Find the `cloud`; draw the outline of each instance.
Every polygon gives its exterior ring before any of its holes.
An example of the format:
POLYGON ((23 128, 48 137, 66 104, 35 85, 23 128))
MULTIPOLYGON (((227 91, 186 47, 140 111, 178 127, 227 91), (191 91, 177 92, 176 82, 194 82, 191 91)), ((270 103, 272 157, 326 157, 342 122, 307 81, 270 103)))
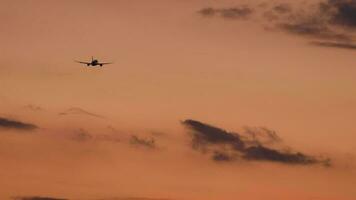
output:
POLYGON ((203 16, 217 16, 228 19, 245 19, 253 13, 253 10, 250 8, 246 6, 238 6, 240 7, 226 8, 220 8, 220 9, 208 7, 209 8, 204 8, 197 12, 199 13, 203 16))
POLYGON ((89 112, 81 108, 75 107, 73 107, 64 112, 58 114, 61 115, 85 115, 98 118, 106 118, 102 116, 94 113, 89 112))
POLYGON ((26 123, 19 121, 9 119, 0 117, 0 128, 10 129, 25 130, 33 130, 39 128, 36 125, 28 123, 26 123))
POLYGON ((68 135, 70 140, 71 140, 84 143, 85 142, 108 142, 117 143, 121 142, 126 143, 135 147, 142 148, 153 149, 157 148, 156 144, 156 140, 152 137, 148 137, 146 138, 135 135, 129 135, 129 137, 122 137, 122 134, 115 132, 117 133, 111 134, 93 134, 82 128, 76 130, 68 135))
POLYGON ((279 2, 273 3, 272 6, 257 6, 247 5, 221 9, 217 8, 205 8, 200 10, 199 13, 204 16, 217 16, 234 19, 260 19, 257 21, 262 21, 266 30, 279 30, 290 34, 315 40, 316 39, 326 43, 331 42, 339 44, 340 45, 318 45, 324 47, 329 47, 349 49, 354 49, 348 47, 353 46, 353 42, 355 37, 356 25, 356 0, 327 0, 311 3, 297 4, 293 7, 291 3, 279 2))
POLYGON ((283 6, 276 10, 276 6, 274 10, 280 12, 276 12, 280 19, 277 23, 277 27, 290 33, 322 39, 338 41, 352 41, 354 37, 354 30, 356 27, 356 0, 326 0, 328 1, 323 1, 311 6, 306 6, 302 9, 294 11, 290 9, 283 9, 283 6))
POLYGON ((314 45, 323 47, 338 48, 343 49, 356 50, 356 44, 343 43, 331 42, 313 41, 315 42, 310 42, 311 45, 314 45))
POLYGON ((330 16, 329 23, 337 25, 342 26, 346 28, 352 28, 352 29, 356 28, 356 0, 328 0, 328 1, 320 3, 320 10, 325 13, 328 13, 330 16))
POLYGON ((314 157, 308 156, 304 154, 299 152, 295 153, 282 152, 278 150, 268 148, 261 145, 257 145, 259 146, 252 146, 245 149, 244 153, 243 158, 249 160, 259 160, 263 161, 264 160, 273 161, 291 164, 314 164, 319 162, 314 157))
POLYGON ((18 197, 12 198, 15 200, 68 200, 70 199, 59 198, 47 197, 34 196, 30 197, 18 197))
POLYGON ((78 131, 71 135, 71 139, 75 141, 81 142, 85 142, 88 141, 93 140, 93 136, 90 133, 83 129, 79 129, 78 131))
POLYGON ((277 135, 276 131, 268 129, 269 128, 263 127, 250 127, 246 126, 248 127, 244 127, 244 132, 243 132, 246 138, 245 141, 245 143, 250 143, 255 145, 266 144, 271 144, 278 143, 282 142, 282 139, 277 135))
POLYGON ((74 141, 79 142, 111 142, 116 143, 121 142, 121 139, 116 135, 118 134, 93 134, 82 128, 81 128, 77 130, 76 130, 68 135, 69 136, 68 138, 74 141))
POLYGON ((346 31, 334 26, 341 25, 337 23, 331 23, 336 20, 335 14, 326 10, 331 10, 331 8, 327 9, 324 7, 330 7, 331 5, 326 6, 321 3, 315 10, 313 7, 295 11, 290 10, 283 13, 279 12, 276 12, 278 19, 275 23, 275 27, 288 33, 294 34, 296 35, 310 37, 318 39, 338 41, 352 41, 352 34, 348 31, 346 31))
POLYGON ((274 26, 284 31, 302 36, 315 37, 313 38, 341 41, 352 41, 353 35, 354 34, 352 29, 356 28, 356 0, 329 0, 325 1, 322 1, 312 5, 308 4, 304 5, 298 5, 299 9, 293 10, 289 4, 278 4, 271 9, 264 12, 273 12, 276 17, 274 26))
POLYGON ((291 34, 308 37, 312 38, 329 40, 340 41, 349 41, 352 39, 349 35, 341 33, 338 33, 334 31, 328 27, 322 24, 320 24, 312 19, 304 19, 306 20, 297 21, 293 21, 281 23, 276 26, 279 29, 291 34))
POLYGON ((216 151, 215 150, 212 156, 212 159, 215 161, 230 161, 234 160, 234 156, 232 156, 224 152, 216 151))
POLYGON ((152 138, 147 139, 145 138, 141 138, 135 135, 132 135, 130 139, 130 144, 138 147, 143 147, 147 148, 152 149, 156 148, 155 140, 152 138))
POLYGON ((232 160, 264 161, 277 162, 287 164, 296 164, 303 165, 320 163, 325 165, 329 165, 329 160, 325 159, 321 159, 298 152, 292 152, 268 147, 266 143, 261 141, 257 136, 267 137, 275 141, 281 141, 275 132, 265 128, 259 129, 254 129, 258 131, 254 133, 252 128, 248 129, 247 136, 245 133, 244 135, 227 131, 195 120, 188 119, 182 122, 183 125, 189 128, 192 139, 192 145, 193 149, 200 150, 204 153, 211 154, 213 161, 234 161, 232 160), (262 129, 264 132, 260 132, 262 129))
POLYGON ((241 137, 237 134, 228 132, 222 129, 212 126, 203 123, 195 120, 188 119, 181 123, 193 130, 192 135, 191 133, 192 139, 192 144, 194 148, 199 148, 200 146, 204 146, 208 144, 228 144, 233 146, 234 148, 239 149, 243 149, 244 147, 244 142, 239 138, 241 137))

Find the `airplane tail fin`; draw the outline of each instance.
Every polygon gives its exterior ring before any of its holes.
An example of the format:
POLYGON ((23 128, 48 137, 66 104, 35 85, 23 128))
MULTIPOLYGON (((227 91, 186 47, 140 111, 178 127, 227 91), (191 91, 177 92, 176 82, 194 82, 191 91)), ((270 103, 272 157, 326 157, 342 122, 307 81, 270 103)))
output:
POLYGON ((94 59, 92 55, 92 57, 92 62, 94 59))

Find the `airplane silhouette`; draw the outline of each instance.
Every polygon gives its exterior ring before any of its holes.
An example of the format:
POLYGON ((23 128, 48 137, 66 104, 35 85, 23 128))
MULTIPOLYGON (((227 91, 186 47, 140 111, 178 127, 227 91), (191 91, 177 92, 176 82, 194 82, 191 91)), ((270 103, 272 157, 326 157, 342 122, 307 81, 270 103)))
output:
POLYGON ((92 62, 75 61, 82 64, 86 64, 87 66, 91 66, 95 67, 93 66, 98 66, 102 67, 102 66, 107 64, 111 64, 113 63, 108 63, 100 62, 96 59, 93 58, 93 55, 91 61, 92 62))

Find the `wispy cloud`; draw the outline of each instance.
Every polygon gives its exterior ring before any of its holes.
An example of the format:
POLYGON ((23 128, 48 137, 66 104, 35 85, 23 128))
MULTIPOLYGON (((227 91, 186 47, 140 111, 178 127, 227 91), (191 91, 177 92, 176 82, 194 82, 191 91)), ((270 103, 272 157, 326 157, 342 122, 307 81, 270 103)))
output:
POLYGON ((77 130, 76 130, 71 133, 70 133, 68 138, 74 141, 79 142, 91 142, 89 141, 98 142, 112 142, 114 143, 121 142, 121 141, 120 137, 116 134, 93 134, 86 130, 86 129, 81 128, 77 130))
POLYGON ((282 142, 282 139, 277 135, 276 131, 269 129, 265 127, 252 127, 247 126, 243 128, 245 129, 244 130, 243 134, 249 138, 251 139, 247 140, 245 138, 245 143, 251 143, 255 145, 264 144, 273 144, 282 142))
POLYGON ((130 144, 138 147, 143 147, 147 148, 152 149, 156 148, 156 146, 154 138, 140 138, 139 136, 133 135, 132 135, 130 139, 130 144))
POLYGON ((98 118, 104 118, 106 117, 93 113, 89 112, 81 108, 77 107, 73 107, 69 109, 64 112, 59 113, 59 115, 85 115, 98 118))
POLYGON ((356 50, 356 44, 341 43, 333 42, 328 42, 316 41, 312 41, 314 42, 310 42, 310 44, 318 46, 323 47, 338 48, 343 49, 356 50))
POLYGON ((210 8, 204 8, 199 11, 198 11, 202 16, 206 16, 208 17, 213 16, 217 16, 228 19, 245 19, 253 13, 253 10, 247 6, 237 6, 239 7, 227 8, 214 8, 208 7, 210 8))

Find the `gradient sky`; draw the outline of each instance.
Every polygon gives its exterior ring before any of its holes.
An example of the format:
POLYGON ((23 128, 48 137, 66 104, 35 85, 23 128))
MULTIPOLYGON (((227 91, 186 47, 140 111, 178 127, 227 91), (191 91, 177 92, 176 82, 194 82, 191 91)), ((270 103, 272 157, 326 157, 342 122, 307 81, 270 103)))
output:
MULTIPOLYGON (((0 117, 32 124, 40 127, 34 131, 0 128, 0 199, 9 199, 16 196, 47 196, 74 199, 102 199, 134 197, 185 200, 245 199, 250 200, 352 200, 356 198, 355 144, 356 92, 356 68, 355 51, 350 48, 331 48, 309 44, 317 39, 289 33, 274 27, 271 21, 259 18, 233 19, 215 16, 202 16, 198 11, 205 8, 228 8, 242 5, 253 7, 256 13, 279 1, 212 1, 203 0, 185 1, 164 0, 142 1, 90 1, 0 0, 0 59, 0 117), (258 127, 267 127, 276 131, 286 145, 303 152, 314 155, 324 155, 331 159, 333 167, 313 166, 292 166, 267 162, 242 162, 217 163, 190 148, 188 135, 179 122, 186 119, 194 119, 232 131, 241 132, 245 126, 258 127), (154 138, 156 147, 152 149, 136 147, 129 142, 132 133, 143 138, 154 138), (89 60, 91 56, 114 63, 101 68, 86 68, 73 60, 89 60), (76 137, 82 133, 94 135, 94 141, 76 137)), ((289 2, 302 7, 302 0, 289 2)))

